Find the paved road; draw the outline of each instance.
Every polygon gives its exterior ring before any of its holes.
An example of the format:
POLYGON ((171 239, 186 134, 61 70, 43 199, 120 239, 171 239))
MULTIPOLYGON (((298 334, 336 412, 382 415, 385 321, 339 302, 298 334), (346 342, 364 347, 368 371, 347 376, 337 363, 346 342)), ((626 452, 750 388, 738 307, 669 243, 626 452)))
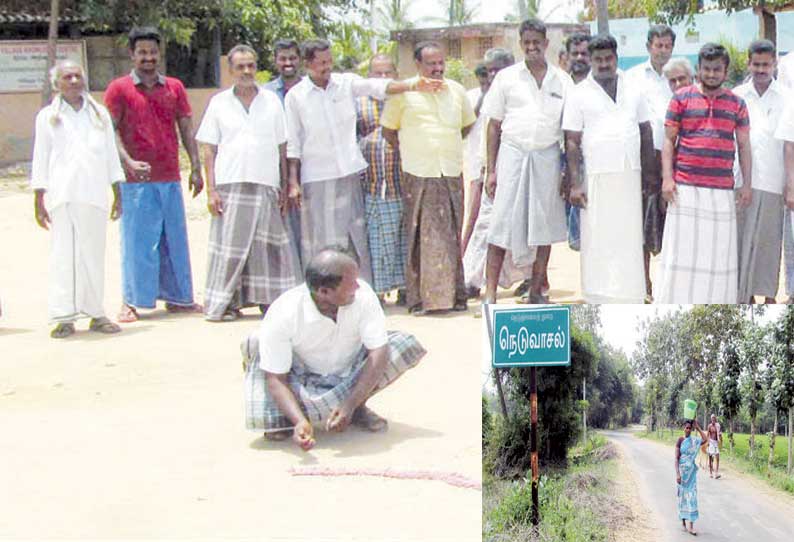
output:
MULTIPOLYGON (((794 540, 794 500, 768 496, 751 481, 726 472, 720 480, 709 479, 706 471, 700 470, 698 476, 700 520, 694 525, 699 533, 697 540, 736 542, 750 541, 787 542, 794 540)), ((681 530, 680 523, 677 519, 673 447, 638 438, 628 432, 606 431, 605 435, 622 447, 629 467, 636 473, 641 497, 646 505, 652 512, 657 528, 658 541, 663 542, 695 539, 681 530)))

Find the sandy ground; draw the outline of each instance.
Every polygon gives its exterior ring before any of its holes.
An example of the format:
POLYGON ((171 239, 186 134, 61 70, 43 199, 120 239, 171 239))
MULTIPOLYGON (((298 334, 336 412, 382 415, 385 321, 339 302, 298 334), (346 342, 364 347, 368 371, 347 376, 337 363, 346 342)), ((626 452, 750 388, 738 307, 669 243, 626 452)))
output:
MULTIPOLYGON (((317 449, 304 454, 287 443, 265 443, 261 435, 244 430, 241 363, 237 343, 258 324, 258 312, 234 323, 210 324, 197 315, 171 317, 159 308, 114 338, 82 331, 67 341, 50 340, 46 316, 48 234, 36 226, 32 217, 32 196, 14 183, 0 183, 0 297, 3 307, 0 337, 0 539, 131 539, 406 540, 475 541, 481 538, 481 491, 454 487, 438 481, 350 477, 291 477, 289 468, 300 467, 419 469, 454 473, 481 480, 480 442, 481 438, 479 322, 469 314, 432 318, 408 317, 402 309, 388 308, 388 327, 414 333, 430 352, 420 365, 369 403, 390 420, 390 431, 376 436, 353 430, 341 435, 319 434, 317 449)), ((208 222, 203 195, 188 205, 194 281, 199 301, 203 296, 208 222)), ((114 316, 120 304, 119 229, 113 224, 108 231, 106 308, 114 316)))

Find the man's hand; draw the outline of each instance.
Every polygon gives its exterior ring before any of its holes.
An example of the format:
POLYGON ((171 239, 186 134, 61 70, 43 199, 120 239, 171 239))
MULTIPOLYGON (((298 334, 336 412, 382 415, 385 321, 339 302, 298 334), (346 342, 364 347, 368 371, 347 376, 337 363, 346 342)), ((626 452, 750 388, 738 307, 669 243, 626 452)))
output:
POLYGON ((665 201, 669 203, 674 204, 676 200, 676 193, 677 191, 675 183, 673 179, 664 179, 662 183, 661 192, 662 196, 665 201))
POLYGON ((114 221, 118 220, 122 215, 122 200, 116 196, 113 201, 110 216, 110 220, 114 221))
POLYGON ((332 411, 328 419, 326 429, 329 431, 343 432, 352 421, 353 410, 344 403, 332 411))
POLYGON ((305 451, 307 451, 314 447, 316 442, 313 436, 313 427, 305 418, 296 425, 293 431, 293 440, 299 447, 305 451))
POLYGON ((570 191, 570 204, 583 209, 586 209, 587 205, 587 196, 583 183, 574 187, 570 191))
POLYGON ((50 217, 47 211, 42 198, 36 198, 34 205, 34 213, 35 219, 38 225, 43 229, 48 230, 49 228, 48 226, 51 221, 50 217))
POLYGON ((287 189, 287 207, 290 208, 300 209, 302 202, 302 193, 301 186, 297 183, 293 182, 289 182, 287 189))
POLYGON ((200 168, 192 168, 191 171, 189 181, 189 188, 192 192, 194 199, 203 190, 204 182, 202 177, 200 168))
POLYGON ((131 170, 136 180, 141 182, 145 182, 150 180, 151 170, 151 165, 146 162, 133 160, 129 160, 127 164, 129 169, 131 170))
POLYGON ((495 197, 495 193, 497 184, 497 176, 495 171, 493 172, 489 172, 486 181, 485 187, 485 191, 489 198, 493 199, 495 197))
POLYGON ((209 212, 214 216, 219 216, 223 214, 223 203, 221 198, 217 191, 212 189, 208 189, 207 194, 207 204, 209 212))
POLYGON ((679 486, 682 482, 682 478, 679 473, 679 475, 677 475, 677 484, 679 484, 679 486))
POLYGON ((420 92, 425 92, 434 93, 442 91, 446 88, 445 82, 441 79, 432 79, 420 77, 415 84, 413 90, 420 92))
POLYGON ((752 199, 752 189, 745 185, 744 185, 737 190, 736 201, 738 206, 743 209, 747 208, 750 204, 752 199))

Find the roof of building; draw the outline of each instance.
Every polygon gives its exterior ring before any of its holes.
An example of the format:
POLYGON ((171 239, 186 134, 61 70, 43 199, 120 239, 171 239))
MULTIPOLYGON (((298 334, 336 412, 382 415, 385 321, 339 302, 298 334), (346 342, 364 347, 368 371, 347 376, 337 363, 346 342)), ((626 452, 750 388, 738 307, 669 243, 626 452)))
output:
MULTIPOLYGON (((45 24, 49 23, 50 17, 50 2, 42 0, 3 0, 3 5, 0 9, 0 24, 45 24)), ((86 22, 87 18, 78 12, 75 0, 62 0, 60 3, 59 21, 64 23, 81 22, 86 22)))

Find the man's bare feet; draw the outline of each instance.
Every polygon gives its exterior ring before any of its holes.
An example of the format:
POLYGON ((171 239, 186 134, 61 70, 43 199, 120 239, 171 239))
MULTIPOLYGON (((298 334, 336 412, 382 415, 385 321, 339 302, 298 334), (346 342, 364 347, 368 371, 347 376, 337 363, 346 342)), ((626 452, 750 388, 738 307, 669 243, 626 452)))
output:
POLYGON ((356 426, 372 432, 380 432, 388 429, 388 421, 364 405, 360 405, 354 412, 352 418, 352 424, 356 426))
POLYGON ((131 323, 137 321, 139 318, 137 311, 134 307, 124 304, 121 308, 117 316, 117 321, 121 323, 131 323))

